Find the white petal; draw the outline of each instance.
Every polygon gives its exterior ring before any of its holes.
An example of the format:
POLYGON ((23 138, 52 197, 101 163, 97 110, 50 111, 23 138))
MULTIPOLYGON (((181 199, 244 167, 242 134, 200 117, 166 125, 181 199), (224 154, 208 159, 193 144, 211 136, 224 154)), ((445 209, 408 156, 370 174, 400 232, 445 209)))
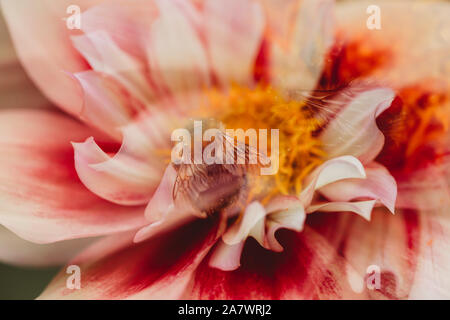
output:
POLYGON ((323 143, 323 147, 329 158, 332 158, 343 155, 351 155, 357 157, 362 163, 367 163, 374 159, 381 150, 384 144, 384 136, 378 128, 376 124, 376 118, 385 110, 390 106, 395 94, 391 89, 383 88, 375 88, 377 89, 367 90, 358 94, 341 110, 320 135, 320 139, 323 143))

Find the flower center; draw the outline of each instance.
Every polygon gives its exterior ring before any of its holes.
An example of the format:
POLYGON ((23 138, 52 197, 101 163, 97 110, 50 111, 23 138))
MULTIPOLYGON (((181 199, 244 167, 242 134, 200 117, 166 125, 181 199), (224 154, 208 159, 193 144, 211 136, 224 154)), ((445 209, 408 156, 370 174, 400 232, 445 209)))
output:
POLYGON ((217 112, 217 117, 228 129, 241 129, 245 130, 252 129, 267 129, 269 134, 267 141, 268 151, 270 157, 271 144, 270 129, 279 129, 279 170, 274 176, 260 176, 259 179, 264 179, 260 185, 271 186, 267 196, 269 198, 276 194, 299 194, 302 189, 302 181, 312 170, 322 163, 325 154, 321 147, 320 141, 315 135, 322 122, 314 116, 313 109, 306 102, 286 98, 278 91, 268 86, 259 85, 254 88, 250 88, 233 85, 227 93, 214 90, 208 92, 208 106, 217 112))

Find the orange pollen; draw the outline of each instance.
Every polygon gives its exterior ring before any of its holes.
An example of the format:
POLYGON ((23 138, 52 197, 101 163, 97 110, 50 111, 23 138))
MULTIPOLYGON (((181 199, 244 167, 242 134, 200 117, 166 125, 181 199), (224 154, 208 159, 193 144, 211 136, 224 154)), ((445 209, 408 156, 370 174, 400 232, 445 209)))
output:
POLYGON ((268 129, 268 135, 267 144, 270 158, 271 142, 270 129, 279 129, 279 172, 273 176, 260 176, 265 181, 259 181, 259 185, 272 186, 263 193, 269 193, 269 197, 278 193, 285 194, 299 194, 302 189, 302 183, 305 177, 315 168, 323 162, 325 154, 321 147, 321 141, 314 135, 321 124, 320 120, 316 119, 312 110, 306 101, 299 101, 287 99, 278 91, 268 86, 259 85, 254 88, 250 88, 233 85, 227 93, 223 93, 216 90, 209 92, 209 106, 218 111, 218 118, 228 129, 268 129))

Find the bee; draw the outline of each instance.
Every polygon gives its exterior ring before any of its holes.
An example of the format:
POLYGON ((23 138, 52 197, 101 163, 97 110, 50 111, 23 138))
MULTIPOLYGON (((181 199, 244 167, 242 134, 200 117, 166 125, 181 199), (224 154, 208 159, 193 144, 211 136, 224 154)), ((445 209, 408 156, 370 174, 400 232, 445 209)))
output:
MULTIPOLYGON (((223 150, 225 150, 225 156, 232 156, 234 160, 232 164, 219 164, 215 163, 211 164, 194 164, 192 160, 190 164, 173 164, 177 174, 172 192, 172 197, 175 202, 182 202, 190 206, 201 217, 206 217, 225 209, 229 215, 233 214, 244 204, 247 199, 249 187, 249 180, 251 175, 256 175, 260 164, 249 164, 251 156, 263 158, 258 152, 244 143, 238 142, 233 138, 220 131, 223 144, 223 150)), ((204 143, 203 146, 207 146, 210 143, 204 143)))

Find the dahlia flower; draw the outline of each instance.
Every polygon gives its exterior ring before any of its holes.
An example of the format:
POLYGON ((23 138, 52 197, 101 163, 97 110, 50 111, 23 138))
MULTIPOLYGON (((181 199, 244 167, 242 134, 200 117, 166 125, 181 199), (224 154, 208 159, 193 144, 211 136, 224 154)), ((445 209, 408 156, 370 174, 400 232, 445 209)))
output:
MULTIPOLYGON (((42 98, 27 99, 27 108, 13 108, 6 103, 0 114, 0 188, 1 260, 17 264, 39 265, 68 263, 38 298, 45 299, 409 299, 450 298, 449 241, 449 89, 450 7, 448 2, 292 0, 275 1, 269 0, 1 0, 3 12, 20 61, 31 79, 55 107, 41 108, 42 98), (194 120, 207 124, 207 118, 229 129, 263 129, 270 133, 266 160, 277 169, 269 175, 259 175, 245 165, 205 164, 178 165, 172 162, 174 129, 190 128, 194 120), (381 26, 377 29, 368 28, 366 8, 375 3, 380 8, 381 26), (76 265, 81 272, 80 288, 68 287, 67 267, 76 265), (375 288, 368 285, 369 269, 375 265, 381 281, 375 288), (80 9, 80 16, 67 14, 70 6, 80 9)), ((246 140, 229 142, 243 147, 245 158, 252 152, 246 140)))

